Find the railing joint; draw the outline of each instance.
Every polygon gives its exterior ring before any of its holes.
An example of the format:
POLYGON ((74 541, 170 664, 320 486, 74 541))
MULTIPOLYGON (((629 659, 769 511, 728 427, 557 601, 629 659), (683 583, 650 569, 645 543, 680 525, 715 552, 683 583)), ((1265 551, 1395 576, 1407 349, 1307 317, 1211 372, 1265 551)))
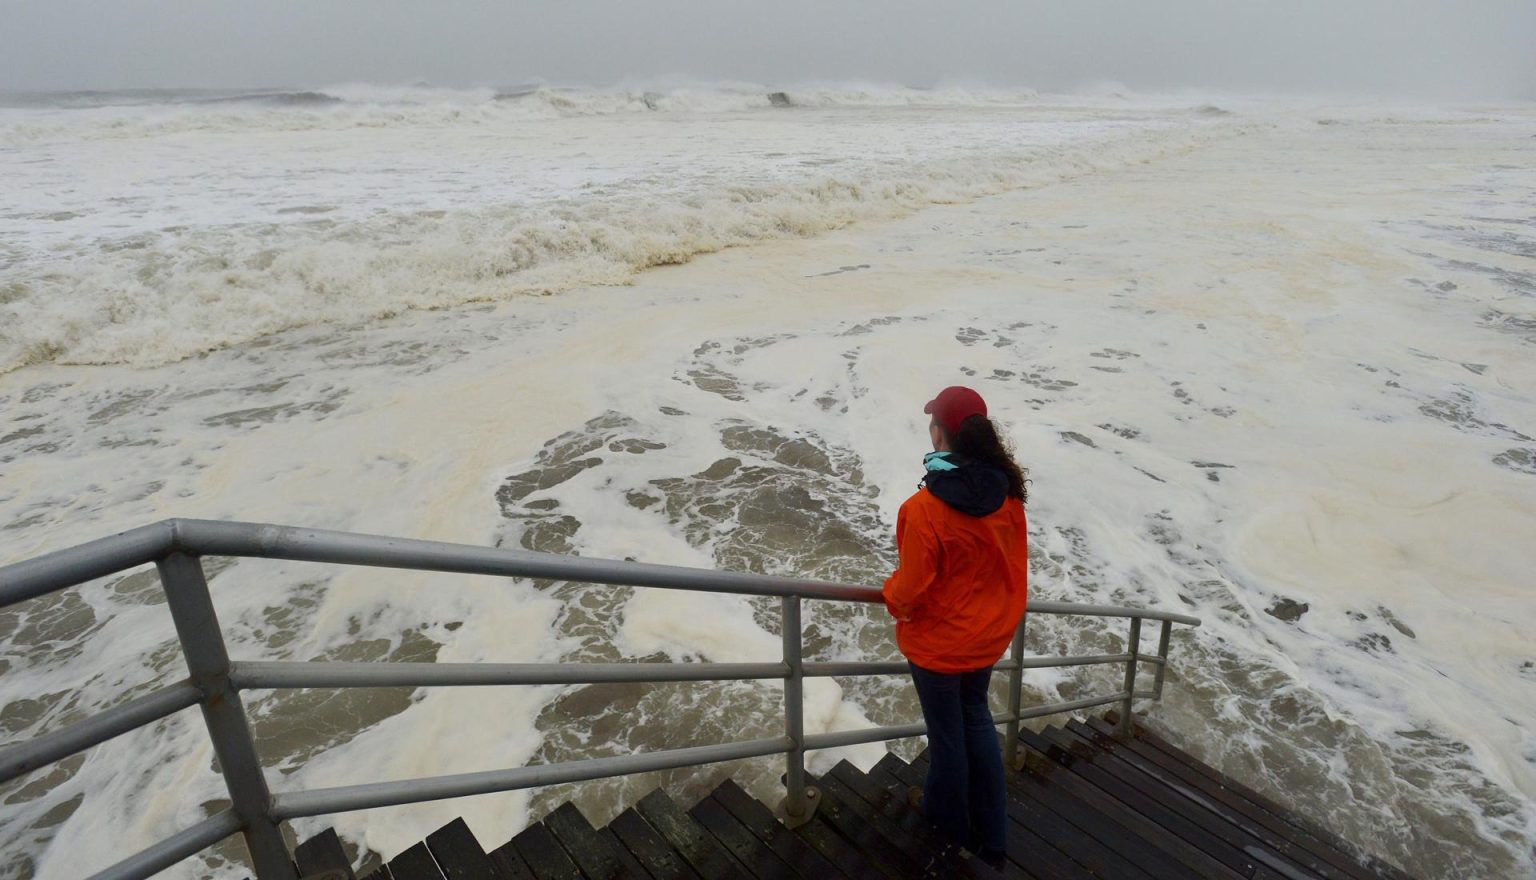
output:
POLYGON ((168 547, 161 559, 172 553, 182 553, 189 556, 196 556, 190 552, 183 535, 184 518, 168 518, 161 523, 168 528, 170 538, 168 547))

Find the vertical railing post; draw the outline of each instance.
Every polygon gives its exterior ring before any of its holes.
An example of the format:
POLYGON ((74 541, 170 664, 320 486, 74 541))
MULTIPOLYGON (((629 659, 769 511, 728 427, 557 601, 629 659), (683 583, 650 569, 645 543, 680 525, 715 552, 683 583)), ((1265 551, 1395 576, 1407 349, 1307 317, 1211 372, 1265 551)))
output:
POLYGON ((1166 670, 1172 621, 1164 620, 1162 623, 1157 652, 1160 659, 1155 674, 1153 700, 1160 700, 1162 695, 1166 670))
POLYGON ((1016 769, 1017 754, 1018 748, 1019 716, 1021 710, 1023 670, 1022 663, 1027 616, 1027 610, 1015 632, 1010 654, 1012 665, 1010 672, 1008 695, 1008 715, 1010 719, 1006 727, 1006 739, 1004 747, 1005 766, 1016 769))
POLYGON ((1132 730, 1132 712, 1141 626, 1141 617, 1132 617, 1127 647, 1128 658, 1126 665, 1124 689, 1125 695, 1121 709, 1117 732, 1122 735, 1129 735, 1132 730))
POLYGON ((260 766, 248 722, 237 691, 230 686, 229 675, 230 662, 199 558, 175 551, 156 563, 192 681, 204 691, 202 710, 218 762, 226 782, 235 814, 239 817, 256 876, 262 880, 297 880, 296 870, 277 823, 271 816, 272 798, 260 766))
POLYGON ((815 788, 806 786, 804 759, 803 700, 803 671, 801 605, 802 601, 799 596, 784 596, 781 601, 781 624, 783 644, 783 657, 787 670, 784 688, 785 720, 786 735, 791 740, 791 748, 786 757, 786 796, 782 809, 787 826, 795 827, 809 820, 814 812, 818 793, 815 788))

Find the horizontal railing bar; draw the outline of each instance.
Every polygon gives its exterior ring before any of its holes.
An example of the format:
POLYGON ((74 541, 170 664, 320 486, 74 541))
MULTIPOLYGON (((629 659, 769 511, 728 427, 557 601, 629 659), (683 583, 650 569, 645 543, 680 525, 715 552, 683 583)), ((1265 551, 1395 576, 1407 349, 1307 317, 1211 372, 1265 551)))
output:
POLYGON ((1038 668, 1046 668, 1123 663, 1130 659, 1130 654, 1117 654, 1113 655, 1082 655, 1062 657, 1036 656, 1021 658, 1022 667, 1027 669, 1038 668))
MULTIPOLYGON (((180 519, 168 521, 176 536, 176 546, 193 554, 281 558, 290 560, 612 584, 770 596, 799 596, 803 598, 878 603, 884 600, 878 588, 740 572, 731 572, 527 551, 256 523, 180 519)), ((1199 618, 1155 609, 1040 601, 1029 603, 1029 612, 1167 620, 1198 627, 1199 618)))
POLYGON ((1156 655, 1138 654, 1137 659, 1138 663, 1150 663, 1158 665, 1165 665, 1168 659, 1156 655))
POLYGON ((153 561, 171 548, 173 538, 170 520, 129 530, 121 533, 0 567, 0 608, 153 561))
POLYGON ((448 572, 770 596, 788 596, 868 602, 882 602, 880 589, 756 574, 593 558, 264 524, 183 519, 174 521, 179 546, 194 554, 276 558, 303 561, 448 572))
POLYGON ((90 876, 89 880, 142 880, 224 839, 242 828, 240 821, 231 809, 225 810, 152 846, 102 871, 90 876))
POLYGON ((597 663, 539 664, 374 662, 237 662, 231 663, 230 680, 239 689, 465 686, 569 684, 586 684, 612 682, 671 682, 776 679, 788 677, 788 666, 782 662, 758 663, 597 663))
POLYGON ((805 735, 805 749, 810 750, 827 749, 860 744, 921 736, 926 735, 927 729, 924 723, 904 725, 805 735))
POLYGON ((273 817, 281 820, 536 787, 787 753, 793 745, 788 737, 773 738, 592 759, 559 764, 524 767, 436 777, 275 794, 273 801, 273 817))
MULTIPOLYGON (((804 664, 805 676, 810 677, 855 676, 893 674, 905 674, 910 671, 907 663, 899 662, 825 662, 804 664)), ((1020 666, 1025 669, 1125 663, 1130 659, 1130 655, 1125 653, 1108 655, 1084 655, 1065 657, 1037 656, 1021 658, 1020 666)), ((1016 667, 1010 659, 994 664, 994 670, 1008 671, 1016 667)))
MULTIPOLYGON (((832 732, 805 736, 806 750, 834 748, 874 742, 908 738, 926 735, 927 731, 925 723, 832 732)), ((993 713, 993 725, 1003 725, 1012 722, 1015 718, 1009 713, 993 713)))
MULTIPOLYGON (((826 749, 882 741, 922 736, 927 732, 925 723, 816 734, 805 736, 805 750, 826 749)), ((1037 706, 1020 712, 1017 720, 1021 720, 1073 711, 1121 701, 1125 698, 1124 691, 1107 697, 1089 698, 1067 702, 1037 706)), ((993 713, 993 724, 1000 726, 1016 720, 1010 713, 993 713)), ((1136 696, 1140 698, 1151 695, 1138 692, 1136 696)))
POLYGON ((1152 620, 1165 620, 1197 627, 1201 625, 1200 619, 1193 616, 1150 608, 1043 601, 1029 601, 1027 608, 1028 613, 1086 616, 1137 618, 1152 620))
MULTIPOLYGON (((196 555, 281 558, 302 561, 732 593, 880 603, 881 590, 871 587, 752 574, 543 553, 266 524, 189 519, 171 519, 0 568, 0 607, 154 560, 173 548, 196 555)), ((1028 609, 1032 613, 1152 619, 1200 626, 1197 617, 1153 609, 1033 600, 1028 609)))
POLYGON ((202 691, 189 681, 185 680, 142 696, 60 729, 43 734, 27 742, 9 746, 0 751, 0 784, 39 768, 196 704, 202 699, 202 691))
POLYGON ((804 676, 810 677, 855 676, 899 674, 906 674, 910 671, 907 663, 902 661, 866 662, 855 662, 837 661, 835 662, 808 662, 803 664, 804 676))
POLYGON ((1124 691, 1106 697, 1090 698, 1033 707, 1023 710, 1018 714, 1021 720, 1074 711, 1122 701, 1127 697, 1124 691))

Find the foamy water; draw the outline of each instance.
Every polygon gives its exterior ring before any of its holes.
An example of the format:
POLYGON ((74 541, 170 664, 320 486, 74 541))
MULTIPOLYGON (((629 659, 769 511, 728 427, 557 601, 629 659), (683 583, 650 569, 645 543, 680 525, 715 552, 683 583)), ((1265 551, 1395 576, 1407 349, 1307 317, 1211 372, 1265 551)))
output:
MULTIPOLYGON (((1355 843, 1427 877, 1536 877, 1536 705, 1528 536, 1536 519, 1536 311, 1536 116, 1526 107, 1402 108, 1189 102, 835 89, 787 94, 791 107, 749 88, 502 95, 352 88, 315 96, 211 102, 82 98, 83 109, 20 101, 0 112, 1 505, 6 562, 167 516, 223 517, 876 583, 890 567, 894 511, 920 475, 924 401, 936 386, 965 381, 981 389, 1032 471, 1035 597, 1187 608, 1207 624, 1175 638, 1173 679, 1150 719, 1216 765, 1333 826, 1355 843)), ((210 559, 214 597, 235 658, 471 661, 762 660, 778 654, 773 604, 650 591, 210 559)), ((780 725, 776 685, 255 693, 247 696, 274 789, 290 790, 772 735, 780 725)), ((0 789, 5 874, 76 877, 204 816, 224 795, 197 713, 189 711, 0 789)), ((27 738, 182 673, 152 576, 140 572, 0 613, 0 720, 8 740, 27 738)), ((492 845, 567 797, 600 822, 659 782, 689 799, 729 771, 770 797, 780 765, 765 761, 304 821, 389 857, 458 814, 492 845)), ((918 710, 903 680, 849 680, 808 685, 808 727, 830 730, 913 721, 918 710)), ((896 658, 883 612, 810 603, 807 643, 819 658, 896 658)), ((1035 619, 1030 644, 1043 653, 1116 651, 1121 627, 1035 619)), ((1111 672, 1036 670, 1026 677, 1035 701, 1112 689, 1111 672)), ((180 864, 169 876, 244 876, 225 850, 180 864)), ((816 756, 812 768, 878 759, 879 745, 816 756)))

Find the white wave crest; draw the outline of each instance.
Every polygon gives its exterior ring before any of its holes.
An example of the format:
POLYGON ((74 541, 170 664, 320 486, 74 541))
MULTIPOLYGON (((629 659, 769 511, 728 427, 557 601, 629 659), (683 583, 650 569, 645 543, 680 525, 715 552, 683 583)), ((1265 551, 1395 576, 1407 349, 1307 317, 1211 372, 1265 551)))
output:
POLYGON ((954 158, 882 172, 636 196, 573 198, 538 206, 499 206, 449 213, 395 214, 343 224, 246 225, 166 231, 136 237, 63 260, 29 264, 28 275, 0 286, 0 373, 38 362, 156 365, 245 342, 273 332, 316 323, 371 321, 400 312, 550 293, 582 285, 624 283, 647 267, 685 262, 697 255, 769 239, 816 235, 854 222, 899 216, 928 204, 960 201, 1145 161, 1191 148, 1219 132, 1241 131, 1234 125, 1212 129, 1176 128, 987 157, 954 158))
POLYGON ((607 88, 582 88, 535 85, 495 89, 453 89, 418 86, 397 87, 354 83, 293 92, 246 92, 223 95, 180 94, 159 104, 139 96, 132 104, 113 101, 111 92, 82 108, 61 96, 54 107, 36 97, 26 111, 0 115, 0 147, 85 140, 140 138, 188 132, 252 132, 505 123, 509 121, 652 112, 722 113, 801 107, 929 107, 1031 104, 1038 96, 1035 90, 955 87, 927 89, 871 84, 772 86, 735 83, 636 85, 607 88))

